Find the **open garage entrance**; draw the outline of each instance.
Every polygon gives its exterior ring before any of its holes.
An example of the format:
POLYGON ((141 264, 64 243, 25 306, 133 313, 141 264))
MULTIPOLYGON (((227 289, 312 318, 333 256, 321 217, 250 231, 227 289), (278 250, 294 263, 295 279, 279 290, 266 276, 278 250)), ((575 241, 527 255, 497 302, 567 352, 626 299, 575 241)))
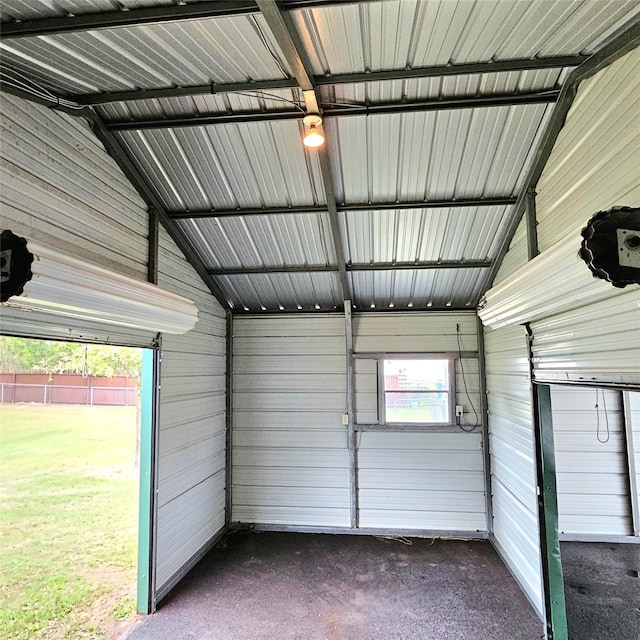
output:
POLYGON ((638 578, 640 567, 640 555, 638 485, 638 463, 640 455, 640 393, 600 387, 583 387, 551 385, 551 395, 558 507, 558 526, 569 639, 594 640, 636 640, 640 635, 640 582, 638 578))
POLYGON ((150 538, 149 479, 152 427, 148 371, 154 352, 135 348, 0 337, 0 421, 2 425, 2 570, 4 586, 1 599, 0 635, 5 638, 111 638, 119 635, 133 620, 137 610, 147 611, 150 538))

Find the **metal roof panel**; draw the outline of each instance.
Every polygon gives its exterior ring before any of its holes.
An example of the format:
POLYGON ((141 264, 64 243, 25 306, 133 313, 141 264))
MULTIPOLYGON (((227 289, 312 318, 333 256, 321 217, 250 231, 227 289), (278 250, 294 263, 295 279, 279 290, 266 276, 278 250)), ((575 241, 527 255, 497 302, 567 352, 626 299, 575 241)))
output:
POLYGON ((328 214, 308 214, 256 216, 237 218, 182 220, 177 222, 190 241, 204 264, 208 269, 313 265, 328 266, 337 264, 332 245, 328 214))
POLYGON ((265 123, 246 123, 175 129, 123 132, 118 133, 131 153, 147 175, 152 179, 168 210, 226 209, 248 207, 309 205, 324 203, 324 194, 317 154, 301 145, 302 123, 295 121, 278 121, 265 123))
POLYGON ((275 43, 261 15, 243 16, 173 22, 23 38, 0 43, 4 66, 28 72, 30 77, 52 90, 74 93, 82 93, 205 84, 212 82, 241 82, 262 78, 270 79, 287 77, 289 73, 280 50, 275 43))
POLYGON ((350 5, 293 10, 292 15, 317 74, 364 72, 368 70, 397 69, 530 57, 590 53, 619 26, 639 13, 640 8, 635 0, 556 0, 549 2, 534 0, 484 0, 480 2, 465 0, 384 0, 350 5))
POLYGON ((345 251, 349 263, 370 264, 378 262, 455 261, 486 260, 494 257, 499 247, 499 232, 512 207, 493 207, 354 212, 341 214, 343 235, 347 239, 345 251))
POLYGON ((340 202, 368 202, 510 196, 514 194, 519 180, 526 170, 530 146, 553 108, 548 105, 524 105, 436 112, 425 112, 385 115, 357 116, 328 121, 325 128, 331 151, 337 196, 340 202))
POLYGON ((250 311, 273 310, 330 310, 343 305, 338 273, 286 273, 284 274, 271 274, 220 276, 216 280, 235 309, 250 311))
POLYGON ((357 307, 377 309, 394 308, 459 308, 474 307, 481 292, 481 287, 489 269, 473 269, 411 270, 350 272, 349 276, 354 294, 353 299, 357 307))

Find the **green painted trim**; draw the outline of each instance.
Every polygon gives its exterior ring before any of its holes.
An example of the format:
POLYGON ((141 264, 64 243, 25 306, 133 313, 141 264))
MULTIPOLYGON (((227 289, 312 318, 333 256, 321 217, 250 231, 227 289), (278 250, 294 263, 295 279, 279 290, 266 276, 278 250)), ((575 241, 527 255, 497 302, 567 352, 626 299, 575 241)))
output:
POLYGON ((154 415, 154 371, 155 363, 154 350, 144 348, 142 362, 141 389, 141 421, 140 446, 139 450, 140 460, 138 540, 137 583, 137 611, 145 615, 151 613, 151 609, 152 525, 153 491, 153 437, 154 415))
POLYGON ((568 632, 562 563, 559 540, 556 472, 551 393, 550 385, 535 384, 535 391, 537 398, 537 406, 540 450, 542 467, 542 478, 540 499, 544 517, 540 524, 544 529, 544 538, 547 544, 541 550, 546 557, 547 574, 545 578, 545 589, 547 593, 547 633, 550 640, 568 640, 568 632))

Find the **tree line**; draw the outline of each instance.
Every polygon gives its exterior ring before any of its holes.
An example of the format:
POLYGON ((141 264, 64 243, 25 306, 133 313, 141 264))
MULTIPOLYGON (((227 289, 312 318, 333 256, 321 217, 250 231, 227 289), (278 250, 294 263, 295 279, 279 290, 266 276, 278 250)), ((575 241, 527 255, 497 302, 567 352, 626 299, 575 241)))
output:
POLYGON ((110 377, 123 375, 136 378, 140 377, 142 358, 142 350, 133 348, 31 339, 4 336, 0 336, 0 373, 74 373, 89 376, 110 377))

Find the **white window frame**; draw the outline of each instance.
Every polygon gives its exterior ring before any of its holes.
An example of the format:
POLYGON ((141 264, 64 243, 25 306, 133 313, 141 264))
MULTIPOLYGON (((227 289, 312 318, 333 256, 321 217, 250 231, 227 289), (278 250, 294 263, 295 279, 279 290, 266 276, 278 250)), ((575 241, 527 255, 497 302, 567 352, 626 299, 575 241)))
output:
POLYGON ((382 354, 376 357, 378 384, 378 424, 392 430, 410 429, 414 430, 424 428, 428 429, 449 428, 457 428, 455 413, 456 401, 455 356, 447 354, 426 354, 382 354), (386 414, 386 397, 387 391, 385 387, 384 360, 431 360, 448 361, 449 388, 445 390, 439 390, 431 393, 440 393, 444 392, 448 394, 449 402, 448 422, 388 422, 386 414))

